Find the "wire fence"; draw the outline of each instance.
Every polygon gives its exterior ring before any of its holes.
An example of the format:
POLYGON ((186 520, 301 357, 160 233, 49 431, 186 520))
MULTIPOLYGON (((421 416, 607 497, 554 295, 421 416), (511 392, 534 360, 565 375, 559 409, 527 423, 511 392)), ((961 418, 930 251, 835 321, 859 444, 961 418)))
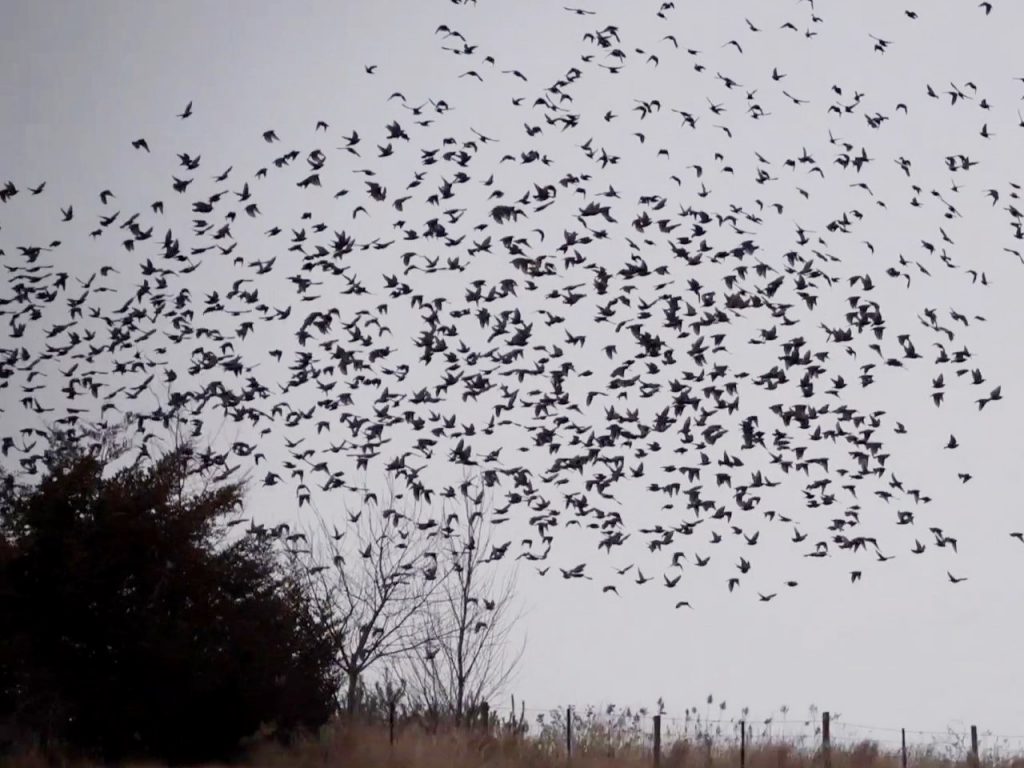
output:
POLYGON ((955 724, 942 731, 906 728, 847 722, 838 715, 812 708, 808 717, 776 716, 754 720, 745 709, 740 717, 713 717, 710 706, 705 712, 689 708, 683 716, 643 709, 587 707, 529 708, 522 704, 512 712, 492 711, 484 704, 484 721, 490 728, 505 728, 565 752, 567 756, 597 752, 612 754, 647 754, 655 767, 661 764, 663 754, 679 750, 703 753, 708 767, 729 765, 750 768, 750 756, 780 750, 813 758, 815 763, 831 768, 833 756, 843 765, 868 766, 881 757, 898 766, 1004 766, 1024 768, 1024 734, 998 733, 969 724, 955 724))

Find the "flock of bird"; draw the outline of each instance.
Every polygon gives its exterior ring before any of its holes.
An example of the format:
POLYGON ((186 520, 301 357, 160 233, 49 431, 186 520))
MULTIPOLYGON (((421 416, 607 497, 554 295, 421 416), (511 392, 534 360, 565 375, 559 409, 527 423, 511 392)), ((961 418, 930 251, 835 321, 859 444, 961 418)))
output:
MULTIPOLYGON (((561 580, 598 578, 605 593, 645 583, 680 591, 723 550, 745 553, 728 562, 723 589, 750 589, 767 602, 796 580, 752 588, 755 546, 820 560, 848 556, 850 581, 891 558, 957 550, 958 536, 928 522, 929 491, 899 479, 902 404, 872 405, 895 380, 929 382, 920 399, 941 410, 950 399, 988 415, 1004 396, 964 341, 985 319, 927 294, 939 275, 965 294, 990 285, 984 266, 956 247, 957 230, 979 200, 1003 219, 1008 254, 1024 236, 1017 183, 980 191, 968 182, 978 163, 971 146, 1017 127, 977 83, 930 85, 879 111, 879 100, 839 83, 826 94, 800 93, 795 74, 743 59, 755 39, 776 35, 784 46, 812 45, 829 30, 825 14, 803 0, 781 26, 738 17, 731 39, 688 42, 686 12, 671 2, 654 3, 642 40, 588 8, 565 7, 575 39, 566 68, 538 85, 526 62, 505 64, 461 33, 457 17, 433 31, 440 52, 466 63, 459 80, 501 92, 509 114, 488 116, 438 94, 381 93, 391 116, 384 124, 340 126, 314 115, 304 138, 261 127, 266 164, 244 172, 230 160, 137 138, 130 145, 139 163, 167 163, 166 186, 142 203, 101 187, 93 200, 55 201, 45 182, 0 181, 0 223, 36 217, 59 233, 32 244, 1 242, 0 317, 5 334, 0 344, 0 448, 7 462, 28 476, 39 471, 49 424, 66 427, 128 419, 144 457, 163 432, 182 423, 198 439, 219 418, 241 436, 211 445, 202 455, 221 481, 250 473, 257 487, 294 486, 297 506, 331 506, 332 494, 354 494, 364 514, 379 514, 373 477, 388 475, 427 512, 418 525, 443 536, 449 523, 431 507, 468 494, 457 473, 477 476, 495 497, 490 523, 524 532, 493 548, 492 560, 516 557, 561 580), (959 137, 963 154, 886 157, 870 144, 932 100, 946 110, 978 110, 978 136, 959 137), (828 133, 796 135, 789 157, 736 148, 737 139, 805 110, 826 114, 828 133), (704 85, 700 94, 649 94, 616 86, 620 77, 674 68, 704 85), (591 535, 597 560, 556 564, 555 538, 591 535), (907 257, 864 233, 888 221, 921 245, 907 257), (73 258, 69 250, 86 235, 110 255, 103 264, 73 258), (919 184, 922 165, 950 174, 950 190, 919 184), (283 196, 304 213, 293 219, 274 218, 274 200, 283 196), (756 193, 739 199, 732 190, 741 176, 756 193), (883 538, 892 525, 908 542, 883 538), (913 324, 900 324, 920 301, 913 324)), ((891 31, 865 39, 865 56, 889 56, 903 25, 925 24, 927 13, 893 8, 891 31)), ((167 113, 169 122, 226 119, 191 102, 167 113)), ((382 65, 368 64, 352 77, 380 78, 382 65)), ((994 23, 992 4, 982 2, 978 24, 994 23)), ((484 9, 453 0, 455 16, 484 9)), ((954 434, 936 453, 961 448, 954 434)))

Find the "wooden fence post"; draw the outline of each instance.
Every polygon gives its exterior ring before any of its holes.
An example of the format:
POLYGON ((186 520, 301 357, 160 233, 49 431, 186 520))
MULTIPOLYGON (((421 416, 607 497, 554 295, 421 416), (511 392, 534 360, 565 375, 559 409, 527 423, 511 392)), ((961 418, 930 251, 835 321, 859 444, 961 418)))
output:
POLYGON ((566 739, 567 759, 571 761, 572 755, 572 711, 571 707, 567 707, 566 712, 566 739))
POLYGON ((389 742, 393 747, 395 734, 395 712, 396 708, 395 701, 391 700, 389 703, 389 742))
POLYGON ((977 727, 976 725, 971 725, 971 747, 970 762, 975 768, 980 764, 979 753, 977 727))
POLYGON ((653 764, 655 768, 659 768, 661 761, 661 715, 653 715, 653 724, 654 728, 653 735, 653 764))
POLYGON ((745 720, 740 720, 740 768, 745 768, 746 748, 746 727, 745 720))
POLYGON ((486 701, 481 704, 481 709, 482 725, 485 732, 489 730, 489 705, 486 701))
POLYGON ((901 764, 902 768, 907 768, 907 759, 906 736, 905 728, 901 728, 901 764))
POLYGON ((824 768, 831 768, 831 753, 830 730, 830 712, 824 711, 822 717, 822 749, 824 768))

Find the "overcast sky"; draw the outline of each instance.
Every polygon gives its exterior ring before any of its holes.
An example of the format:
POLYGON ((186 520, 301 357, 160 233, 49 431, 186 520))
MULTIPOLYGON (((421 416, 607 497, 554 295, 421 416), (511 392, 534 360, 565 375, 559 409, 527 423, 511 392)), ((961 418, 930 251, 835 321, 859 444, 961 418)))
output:
MULTIPOLYGON (((474 129, 498 143, 482 145, 512 199, 529 189, 537 168, 498 161, 506 148, 517 160, 527 144, 524 125, 539 126, 556 175, 592 173, 591 193, 616 186, 618 227, 602 251, 621 266, 640 194, 665 194, 668 210, 733 202, 770 220, 755 234, 763 260, 778 264, 800 228, 826 238, 845 286, 790 332, 820 337, 819 322, 841 322, 851 275, 871 273, 892 336, 907 331, 927 358, 936 353, 917 316, 933 307, 958 334, 949 351, 968 345, 987 383, 973 389, 947 369, 949 396, 939 409, 930 400, 932 367, 877 372, 881 385, 856 392, 854 406, 904 423, 909 435, 885 438, 891 472, 934 498, 916 531, 896 530, 894 508, 877 499, 860 500, 891 563, 866 562, 862 580, 851 585, 845 552, 818 563, 787 540, 793 526, 770 526, 756 553, 758 582, 736 595, 724 588, 745 548, 731 543, 705 571, 684 570, 684 594, 620 581, 620 597, 599 591, 607 573, 632 561, 660 581, 665 562, 642 547, 607 557, 580 531, 559 532, 546 579, 524 560, 519 575, 527 648, 513 692, 531 708, 607 703, 651 706, 660 695, 672 716, 712 695, 763 719, 784 705, 801 716, 812 703, 852 723, 942 731, 949 725, 1024 735, 1024 667, 1019 658, 1024 622, 1024 545, 1008 535, 1024 528, 1020 510, 1022 317, 1018 295, 1024 267, 1005 247, 1017 248, 1006 209, 1018 177, 1021 71, 1013 70, 1024 7, 1004 0, 988 15, 971 0, 933 0, 899 5, 883 0, 794 2, 790 0, 680 0, 660 18, 653 0, 580 0, 595 16, 567 12, 560 2, 484 0, 464 7, 445 0, 357 0, 289 3, 6 0, 0 8, 0 182, 13 180, 23 193, 0 211, 0 244, 13 264, 17 245, 59 237, 61 268, 84 278, 102 262, 126 267, 112 284, 131 290, 140 282, 117 238, 90 242, 100 190, 112 189, 124 214, 176 196, 169 186, 179 151, 202 155, 203 180, 233 165, 232 191, 277 153, 321 147, 334 161, 332 181, 352 194, 315 210, 334 230, 348 229, 361 242, 399 237, 392 215, 353 220, 352 210, 365 187, 359 168, 377 168, 386 123, 398 119, 412 135, 415 119, 435 119, 380 176, 396 196, 420 164, 419 150, 474 129), (565 107, 580 115, 580 126, 564 132, 546 122, 533 100, 573 66, 584 72, 565 107), (597 66, 616 62, 583 35, 616 24, 626 62, 617 74, 597 66), (911 555, 914 538, 931 543, 931 523, 958 535, 959 551, 911 555), (872 161, 860 175, 833 162, 843 151, 828 136, 866 150, 872 161), (603 175, 578 149, 587 139, 622 158, 603 175), (901 256, 930 265, 930 276, 908 265, 912 285, 884 274, 901 256), (563 580, 555 569, 591 560, 595 581, 563 580), (845 233, 828 233, 828 222, 855 208, 865 215, 845 233), (359 160, 336 150, 354 129, 364 136, 359 160), (974 401, 998 384, 1005 399, 979 412, 974 401), (947 249, 955 270, 922 250, 922 239, 947 249), (410 107, 444 99, 452 112, 404 110, 396 90, 410 107), (807 150, 824 173, 783 164, 807 150), (978 166, 950 174, 944 157, 966 155, 978 166), (455 54, 462 41, 434 32, 441 23, 461 32, 472 52, 455 54), (636 101, 660 100, 661 112, 642 119, 636 101), (74 204, 77 221, 61 230, 60 207, 74 204), (698 116, 697 129, 684 128, 672 108, 698 116), (754 168, 765 167, 778 182, 756 184, 754 168), (269 148, 260 135, 271 128, 283 141, 269 148), (965 269, 985 271, 987 286, 972 282, 965 269), (949 318, 950 307, 970 318, 968 328, 949 318), (152 149, 148 157, 130 145, 142 136, 152 149), (958 209, 951 220, 933 189, 958 209), (757 591, 781 593, 768 605, 757 600, 757 591), (24 191, 45 179, 47 187, 37 198, 24 191), (759 103, 767 115, 753 120, 749 104, 759 103), (911 159, 912 179, 895 161, 911 159), (950 89, 970 97, 951 105, 950 89), (191 100, 192 118, 175 118, 191 100), (962 447, 942 449, 951 433, 962 447), (950 585, 946 571, 969 580, 950 585), (888 118, 876 129, 865 116, 888 118), (672 608, 685 597, 695 609, 672 608)), ((274 256, 261 232, 274 225, 299 228, 299 215, 314 206, 295 192, 294 179, 265 182, 259 221, 239 221, 236 234, 246 260, 274 256)), ((576 309, 560 306, 573 332, 591 334, 586 351, 595 371, 609 370, 589 299, 576 309)), ((641 481, 618 500, 629 530, 666 519, 641 481)), ((401 241, 390 252, 367 251, 354 269, 383 296, 379 274, 400 272, 401 241)), ((800 489, 783 475, 774 508, 800 521, 807 520, 800 489)), ((555 243, 584 199, 578 197, 538 217, 555 243)), ((418 327, 395 305, 393 346, 407 350, 418 327)), ((5 432, 24 423, 14 389, 0 392, 5 432)), ((227 256, 223 269, 205 267, 195 297, 232 278, 227 256)), ((737 342, 728 352, 741 369, 770 352, 737 342)), ((456 306, 467 282, 456 274, 441 284, 456 306)), ((849 361, 838 346, 833 353, 850 379, 867 357, 849 361)), ((272 330, 255 342, 267 349, 290 341, 272 330)), ((280 509, 257 492, 250 502, 268 516, 280 509)), ((755 390, 745 404, 766 409, 774 400, 755 390)), ((406 212, 412 222, 429 209, 417 198, 406 212)), ((180 203, 176 220, 184 231, 194 215, 180 203)), ((541 307, 541 296, 522 296, 524 310, 541 307)), ((485 264, 473 276, 506 274, 485 264)), ((546 337, 565 344, 561 328, 546 337)), ((654 267, 665 253, 644 255, 654 267)), ((156 221, 155 238, 171 224, 156 221)))

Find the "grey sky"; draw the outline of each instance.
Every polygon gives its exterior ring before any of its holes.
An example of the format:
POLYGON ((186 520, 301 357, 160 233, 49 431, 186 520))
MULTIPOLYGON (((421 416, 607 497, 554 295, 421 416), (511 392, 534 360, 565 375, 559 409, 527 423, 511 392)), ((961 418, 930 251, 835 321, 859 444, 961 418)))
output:
MULTIPOLYGON (((414 139, 379 177, 396 197, 419 165, 419 149, 474 128, 517 156, 526 145, 523 123, 543 126, 543 145, 555 164, 545 177, 592 172, 591 193, 615 185, 619 236, 601 245, 616 269, 628 256, 629 223, 641 194, 666 194, 672 213, 685 206, 785 203, 754 236, 766 262, 793 248, 797 225, 828 239, 837 275, 872 274, 875 298, 886 307, 890 337, 908 331, 926 358, 935 352, 916 315, 931 306, 958 332, 950 351, 967 344, 990 384, 970 388, 947 368, 948 401, 936 409, 929 400, 931 364, 876 372, 880 385, 849 393, 857 409, 883 408, 911 434, 885 437, 891 472, 934 498, 911 533, 894 526, 896 504, 861 498, 863 518, 894 560, 884 565, 838 553, 822 564, 788 541, 792 527, 766 523, 756 550, 729 541, 704 571, 688 566, 679 592, 619 581, 622 597, 600 594, 609 570, 632 561, 660 581, 668 557, 647 552, 638 533, 626 550, 607 557, 583 531, 559 531, 547 579, 524 561, 520 577, 528 647, 513 691, 531 707, 608 702, 651 705, 661 695, 674 716, 711 694, 763 718, 784 703, 801 715, 811 703, 857 723, 940 730, 954 721, 1024 736, 1024 667, 1019 660, 1024 592, 1024 547, 1007 535, 1024 527, 1019 507, 1021 320, 1018 292, 1022 274, 1005 209, 1018 173, 1018 106, 1024 87, 1013 67, 1024 7, 1003 0, 987 18, 973 0, 918 3, 916 22, 888 0, 815 2, 814 7, 785 0, 682 1, 664 20, 655 16, 659 3, 584 0, 597 16, 576 17, 556 2, 483 0, 467 7, 439 0, 259 3, 5 2, 0 6, 0 182, 15 180, 23 193, 0 211, 0 244, 12 264, 16 245, 60 237, 62 268, 84 278, 102 262, 125 267, 111 285, 136 286, 138 257, 119 248, 116 237, 89 241, 100 189, 113 189, 123 216, 160 198, 178 211, 156 224, 154 238, 175 222, 184 234, 193 215, 169 186, 178 151, 202 155, 201 183, 233 164, 232 191, 277 153, 322 147, 330 158, 331 184, 315 199, 296 193, 294 173, 263 182, 260 220, 238 220, 235 236, 246 259, 273 257, 261 233, 273 224, 296 228, 303 210, 362 241, 398 238, 394 212, 353 221, 351 212, 365 185, 354 169, 382 167, 374 156, 386 123, 397 119, 410 130, 415 118, 388 95, 400 90, 411 105, 444 98, 454 109, 414 139), (561 133, 530 106, 538 91, 575 65, 585 70, 570 108, 582 115, 581 127, 561 133), (584 50, 607 62, 581 35, 617 23, 629 64, 617 75, 579 62, 584 50), (921 239, 944 246, 961 269, 949 270, 931 256, 931 278, 912 269, 912 288, 884 274, 900 255, 924 261, 921 239), (828 131, 874 159, 860 175, 837 166, 828 131), (959 553, 909 553, 915 538, 930 543, 933 523, 959 536, 959 553), (756 578, 735 595, 724 588, 739 556, 756 556, 756 578), (583 158, 578 147, 588 139, 623 157, 604 174, 583 158), (457 29, 478 49, 468 56, 443 51, 439 23, 457 29), (826 232, 827 222, 856 207, 866 216, 845 235, 826 232), (590 561, 595 582, 565 581, 555 569, 590 561), (825 178, 782 165, 805 150, 815 156, 825 178), (335 149, 354 128, 363 136, 363 159, 352 159, 335 149), (969 172, 949 174, 942 158, 959 153, 980 162, 969 172), (754 183, 755 151, 772 161, 770 186, 754 183), (999 383, 1006 399, 979 412, 972 401, 999 383), (661 99, 662 112, 641 121, 633 99, 661 99), (743 112, 753 89, 769 115, 755 121, 743 112), (964 215, 949 221, 931 190, 940 190, 964 215), (987 317, 964 328, 948 318, 950 308, 987 317), (837 116, 827 106, 852 103, 856 91, 864 94, 856 113, 837 116), (672 107, 699 115, 698 130, 683 129, 672 107), (974 97, 968 104, 949 105, 950 82, 974 97), (59 207, 74 204, 77 221, 61 230, 59 207), (989 286, 972 285, 963 267, 986 272, 989 286), (872 50, 871 34, 893 42, 883 55, 872 50), (45 194, 30 200, 24 189, 46 179, 45 194), (877 112, 890 117, 877 131, 864 118, 877 112), (129 145, 140 136, 154 149, 148 157, 129 145), (757 590, 780 592, 769 606, 757 602, 757 590), (910 208, 912 182, 922 187, 920 208, 910 208), (702 180, 715 194, 706 204, 696 197, 702 180), (260 135, 270 128, 283 140, 269 148, 260 135), (864 564, 863 581, 850 585, 848 571, 864 564), (331 202, 336 186, 350 188, 350 197, 331 202), (893 160, 912 159, 912 180, 893 160), (1003 195, 995 207, 984 193, 992 187, 1003 195), (711 114, 708 100, 726 105, 724 115, 711 114), (951 432, 963 447, 941 449, 951 432), (970 580, 951 586, 946 569, 970 580), (716 71, 742 84, 727 90, 716 71), (326 134, 312 132, 320 118, 331 125, 326 134), (193 118, 174 118, 192 100, 193 118), (499 72, 518 68, 530 83, 499 72), (796 590, 778 586, 789 577, 801 582, 796 590), (458 76, 473 68, 486 82, 458 76), (811 103, 793 105, 780 89, 811 103), (696 610, 672 610, 685 597, 696 610), (774 83, 773 66, 788 77, 774 83)), ((618 496, 628 530, 678 521, 636 481, 618 496)), ((819 536, 835 512, 801 509, 800 483, 785 475, 770 505, 819 536)), ((589 299, 580 308, 558 307, 572 333, 590 333, 585 358, 597 373, 610 371, 589 299)), ((849 284, 813 313, 794 309, 805 322, 785 332, 817 338, 819 322, 841 324, 849 284)), ((357 253, 356 271, 381 295, 380 273, 401 271, 399 241, 386 269, 378 252, 357 253)), ((493 167, 510 199, 520 196, 542 172, 510 161, 493 167)), ((583 200, 560 192, 563 219, 540 216, 552 250, 583 200)), ((729 350, 738 366, 762 371, 771 351, 741 344, 745 325, 729 350)), ((418 315, 393 302, 394 346, 407 351, 418 315)), ((295 505, 289 492, 276 497, 255 487, 251 504, 268 517, 295 505)), ((204 266, 195 298, 234 277, 226 267, 204 266)), ((262 351, 289 343, 289 329, 272 329, 247 343, 262 351)), ((1 391, 3 434, 17 421, 16 397, 1 391)), ((774 400, 759 390, 744 391, 744 408, 763 413, 774 400)), ((835 367, 850 379, 868 356, 850 360, 834 346, 835 367)), ((465 282, 432 282, 458 306, 465 282)), ((480 262, 468 275, 505 276, 508 268, 480 262)), ((417 199, 405 218, 421 223, 429 210, 417 199)), ((524 310, 540 308, 541 296, 522 294, 524 310)), ((538 340, 565 343, 557 325, 538 340)), ((682 542, 688 553, 709 554, 708 545, 682 542)), ((494 204, 480 200, 475 217, 494 204)))

